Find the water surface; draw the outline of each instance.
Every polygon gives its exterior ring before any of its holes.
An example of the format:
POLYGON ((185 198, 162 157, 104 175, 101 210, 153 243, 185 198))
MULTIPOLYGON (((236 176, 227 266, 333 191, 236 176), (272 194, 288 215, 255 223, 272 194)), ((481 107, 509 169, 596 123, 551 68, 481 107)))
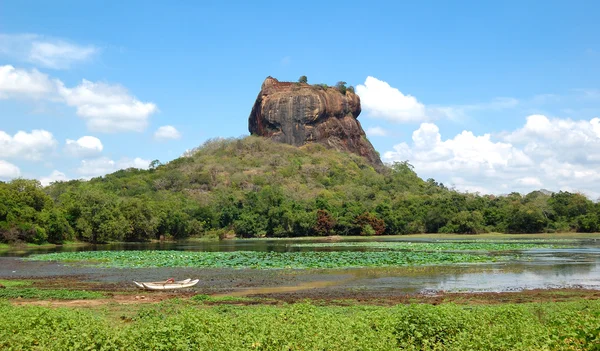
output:
MULTIPOLYGON (((510 252, 515 258, 508 261, 491 263, 417 267, 360 268, 302 272, 294 272, 295 279, 271 279, 267 285, 284 284, 302 286, 312 282, 329 282, 315 284, 315 288, 326 286, 326 289, 366 290, 384 294, 401 292, 406 293, 436 291, 512 291, 527 289, 568 287, 595 289, 600 290, 600 238, 571 236, 567 239, 559 239, 554 243, 567 247, 555 248, 535 248, 510 252)), ((192 251, 272 251, 281 252, 304 251, 331 251, 338 250, 351 251, 378 250, 382 248, 367 248, 359 246, 346 246, 310 247, 296 244, 322 243, 327 241, 316 239, 275 239, 271 240, 239 239, 213 242, 191 241, 172 243, 140 243, 30 249, 20 251, 10 250, 0 253, 0 277, 23 276, 44 276, 78 274, 90 275, 105 281, 129 280, 141 276, 151 276, 192 274, 203 275, 200 269, 184 269, 162 268, 122 270, 95 268, 70 268, 62 264, 51 265, 35 262, 22 262, 19 257, 37 253, 68 251, 113 250, 169 250, 192 251)), ((290 272, 274 272, 268 273, 249 270, 222 270, 210 270, 217 278, 221 272, 228 276, 242 275, 246 277, 269 275, 290 277, 290 272)), ((443 242, 448 240, 437 237, 401 237, 352 240, 351 242, 382 241, 386 242, 405 241, 417 243, 426 242, 443 242)), ((509 242, 522 241, 542 245, 548 242, 522 237, 495 239, 478 239, 475 235, 464 239, 451 239, 452 242, 466 242, 479 241, 509 242)), ((228 290, 259 289, 261 279, 257 279, 256 286, 237 283, 228 290)))

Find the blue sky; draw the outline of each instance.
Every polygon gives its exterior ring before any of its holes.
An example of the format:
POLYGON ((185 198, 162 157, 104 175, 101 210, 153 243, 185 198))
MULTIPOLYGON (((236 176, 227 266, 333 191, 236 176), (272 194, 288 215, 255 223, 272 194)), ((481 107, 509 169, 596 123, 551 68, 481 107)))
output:
POLYGON ((0 2, 0 180, 22 177, 41 179, 43 183, 59 179, 88 178, 126 167, 145 167, 149 160, 169 161, 210 138, 247 136, 247 117, 264 78, 270 75, 282 80, 294 80, 305 74, 311 83, 346 81, 357 88, 364 108, 359 118, 369 138, 386 162, 409 160, 421 178, 432 178, 464 191, 491 193, 526 192, 536 189, 580 191, 595 199, 600 193, 600 119, 600 34, 597 19, 600 5, 593 1, 501 1, 440 1, 398 2, 308 1, 291 3, 271 1, 241 2, 63 1, 25 1, 0 2))

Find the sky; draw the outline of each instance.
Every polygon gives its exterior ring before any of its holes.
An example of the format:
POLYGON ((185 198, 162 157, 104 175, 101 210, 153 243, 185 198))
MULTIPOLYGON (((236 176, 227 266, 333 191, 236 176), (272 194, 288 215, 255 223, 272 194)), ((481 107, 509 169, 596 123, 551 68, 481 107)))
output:
POLYGON ((87 179, 129 167, 146 168, 152 159, 167 162, 212 138, 248 136, 247 118, 264 79, 269 75, 283 81, 294 81, 306 74, 309 83, 333 84, 342 80, 355 87, 364 109, 358 119, 384 162, 409 161, 422 179, 432 178, 460 191, 500 194, 538 190, 581 192, 594 200, 600 197, 600 29, 597 23, 600 3, 595 1, 325 1, 176 1, 0 1, 0 181, 19 177, 39 179, 44 185, 56 180, 87 179))

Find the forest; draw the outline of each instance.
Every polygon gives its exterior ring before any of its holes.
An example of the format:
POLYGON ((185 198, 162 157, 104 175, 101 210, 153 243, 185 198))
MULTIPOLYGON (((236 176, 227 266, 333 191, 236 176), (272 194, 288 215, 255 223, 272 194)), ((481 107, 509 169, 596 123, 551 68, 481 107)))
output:
POLYGON ((348 235, 391 235, 421 233, 444 233, 475 234, 489 232, 517 233, 596 232, 600 224, 600 205, 577 193, 564 192, 534 191, 526 195, 515 193, 500 196, 458 192, 432 179, 424 180, 419 178, 408 161, 395 163, 377 171, 361 157, 329 149, 317 144, 306 145, 299 148, 274 142, 260 137, 250 137, 210 140, 179 158, 164 164, 157 160, 152 162, 148 170, 128 169, 88 180, 74 180, 54 183, 44 188, 37 180, 19 179, 0 183, 0 242, 59 243, 76 240, 93 243, 124 241, 145 241, 162 238, 175 240, 191 237, 282 237, 348 235))

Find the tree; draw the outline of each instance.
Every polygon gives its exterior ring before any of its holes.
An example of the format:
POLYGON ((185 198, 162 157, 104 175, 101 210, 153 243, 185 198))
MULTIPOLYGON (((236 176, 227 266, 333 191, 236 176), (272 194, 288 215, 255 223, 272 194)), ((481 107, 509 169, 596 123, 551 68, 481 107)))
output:
POLYGON ((595 213, 589 213, 585 215, 580 215, 577 219, 577 232, 597 232, 600 228, 598 217, 595 213))
POLYGON ((480 233, 484 231, 483 222, 483 215, 478 211, 468 212, 470 211, 461 211, 452 217, 447 225, 441 228, 440 227, 440 232, 450 233, 467 234, 476 234, 480 233))
POLYGON ((512 209, 511 210, 506 218, 507 223, 506 228, 509 233, 539 233, 544 231, 548 222, 541 209, 535 207, 531 204, 524 205, 517 203, 512 205, 512 209))
POLYGON ((238 219, 234 223, 234 228, 236 233, 243 237, 265 237, 267 233, 267 229, 268 223, 267 219, 259 214, 249 211, 247 212, 242 212, 238 219))
POLYGON ((347 89, 346 85, 347 83, 343 81, 339 81, 338 83, 337 81, 336 87, 340 93, 342 93, 344 96, 346 93, 347 89))
POLYGON ((149 165, 149 169, 152 170, 156 169, 157 168, 163 164, 157 159, 156 159, 152 161, 151 161, 149 165))
POLYGON ((128 229, 125 235, 125 240, 130 241, 146 241, 152 239, 155 235, 158 224, 156 218, 153 214, 151 209, 146 202, 136 198, 127 199, 120 204, 120 211, 129 224, 128 229))
POLYGON ((67 220, 64 212, 58 209, 53 209, 51 210, 45 210, 42 214, 43 221, 47 236, 47 241, 51 243, 57 244, 61 244, 65 241, 74 240, 74 232, 71 226, 67 220))
POLYGON ((317 219, 316 224, 314 230, 319 235, 329 235, 333 229, 335 225, 335 221, 327 210, 319 209, 317 212, 317 219))
POLYGON ((72 227, 74 228, 78 238, 82 240, 94 243, 105 243, 111 241, 119 241, 123 240, 130 229, 128 221, 123 216, 120 210, 118 197, 109 192, 96 188, 85 187, 70 195, 64 199, 66 206, 67 217, 72 227))
POLYGON ((304 75, 302 75, 298 80, 299 83, 307 84, 307 77, 304 75))
POLYGON ((369 212, 366 212, 356 217, 355 222, 360 228, 360 235, 380 235, 384 233, 385 229, 385 222, 381 219, 378 218, 373 214, 369 212))

